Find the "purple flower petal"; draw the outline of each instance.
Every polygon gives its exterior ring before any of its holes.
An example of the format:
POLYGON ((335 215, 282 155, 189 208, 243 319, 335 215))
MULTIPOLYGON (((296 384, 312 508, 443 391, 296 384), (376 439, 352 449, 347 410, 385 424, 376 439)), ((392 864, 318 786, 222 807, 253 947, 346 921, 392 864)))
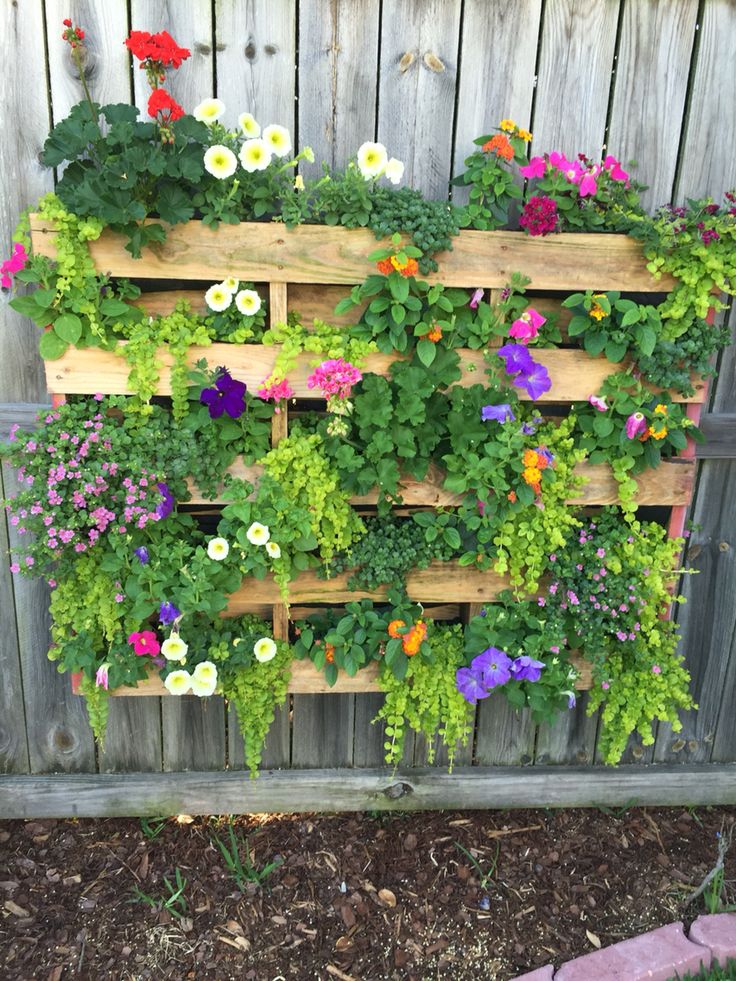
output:
POLYGON ((497 405, 487 405, 482 407, 481 414, 482 421, 496 421, 502 423, 509 421, 515 421, 515 417, 512 411, 509 403, 504 403, 497 405))
POLYGON ((476 704, 478 700, 487 697, 490 693, 484 686, 481 680, 475 672, 468 668, 460 668, 456 673, 456 688, 469 703, 476 704))
POLYGON ((523 655, 513 660, 510 667, 511 674, 515 680, 534 682, 538 681, 545 666, 544 662, 536 660, 529 656, 523 655))
POLYGON ((505 360, 505 369, 507 373, 512 374, 518 372, 527 372, 532 370, 535 364, 526 346, 521 344, 506 344, 496 351, 497 355, 505 360))

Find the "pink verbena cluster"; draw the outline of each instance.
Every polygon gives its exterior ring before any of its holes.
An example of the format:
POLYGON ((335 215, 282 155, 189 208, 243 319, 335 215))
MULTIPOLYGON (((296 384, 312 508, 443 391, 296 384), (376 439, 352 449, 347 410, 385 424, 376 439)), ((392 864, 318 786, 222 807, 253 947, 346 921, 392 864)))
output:
POLYGON ((340 358, 322 362, 307 379, 307 386, 311 389, 317 387, 321 390, 324 397, 328 399, 335 396, 341 399, 349 398, 352 387, 362 379, 362 373, 350 363, 340 358))

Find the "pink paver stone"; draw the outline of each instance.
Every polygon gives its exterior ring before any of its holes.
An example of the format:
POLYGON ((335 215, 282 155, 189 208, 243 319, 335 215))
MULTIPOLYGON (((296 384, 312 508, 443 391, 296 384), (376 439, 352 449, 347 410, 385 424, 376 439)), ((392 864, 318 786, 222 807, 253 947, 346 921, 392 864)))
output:
POLYGON ((515 978, 511 981, 552 981, 554 974, 554 970, 553 965, 546 965, 546 966, 538 968, 515 978))
POLYGON ((699 916, 692 924, 689 934, 691 941, 711 949, 712 957, 724 965, 727 958, 736 958, 736 914, 730 913, 699 916))
POLYGON ((701 966, 709 967, 711 963, 710 951, 691 942, 684 935, 682 922, 676 922, 640 936, 600 950, 566 963, 555 974, 554 981, 646 981, 668 981, 677 973, 697 972, 701 966))

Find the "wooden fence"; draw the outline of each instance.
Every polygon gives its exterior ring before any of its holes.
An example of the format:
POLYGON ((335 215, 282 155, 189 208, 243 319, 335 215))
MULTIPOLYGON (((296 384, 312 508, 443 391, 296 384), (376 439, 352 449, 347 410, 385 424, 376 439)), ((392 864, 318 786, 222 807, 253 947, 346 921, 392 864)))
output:
MULTIPOLYGON (((2 252, 7 255, 17 214, 53 186, 55 176, 37 161, 47 130, 81 98, 81 87, 60 37, 62 18, 69 16, 87 32, 86 80, 99 102, 146 101, 146 82, 132 70, 123 40, 130 29, 167 30, 193 53, 171 82, 172 94, 188 109, 210 94, 224 99, 229 124, 246 108, 262 122, 280 122, 331 165, 342 166, 364 140, 376 138, 406 164, 406 181, 431 196, 446 197, 448 177, 460 170, 474 139, 508 115, 534 133, 532 152, 550 149, 599 157, 604 146, 623 160, 637 159, 648 207, 709 193, 717 197, 736 183, 736 101, 732 77, 736 54, 736 3, 726 0, 299 0, 194 0, 182 5, 152 0, 108 0, 104 3, 27 0, 2 5, 0 34, 5 72, 0 167, 5 183, 0 209, 2 252)), ((538 727, 499 698, 484 718, 483 753, 453 775, 423 768, 425 749, 418 741, 404 771, 394 780, 381 768, 381 740, 369 735, 380 695, 292 696, 292 719, 299 720, 300 744, 291 746, 288 725, 275 725, 264 758, 265 766, 300 767, 265 775, 253 786, 242 775, 218 772, 239 761, 238 746, 220 700, 125 698, 113 700, 107 749, 97 755, 81 702, 48 660, 48 597, 44 585, 10 577, 6 561, 0 562, 0 769, 0 815, 254 810, 319 807, 480 806, 544 803, 736 801, 736 734, 732 706, 736 689, 736 463, 736 346, 725 352, 704 425, 710 441, 702 453, 686 564, 700 574, 685 577, 682 591, 690 602, 679 610, 683 645, 699 710, 688 715, 676 738, 664 724, 648 749, 633 740, 618 771, 595 767, 597 719, 585 715, 585 699, 556 725, 538 727)), ((12 421, 28 421, 32 404, 48 402, 35 328, 3 304, 0 334, 0 438, 12 421)), ((13 533, 0 518, 0 554, 6 554, 13 533)), ((4 470, 0 495, 14 493, 13 474, 4 470)))

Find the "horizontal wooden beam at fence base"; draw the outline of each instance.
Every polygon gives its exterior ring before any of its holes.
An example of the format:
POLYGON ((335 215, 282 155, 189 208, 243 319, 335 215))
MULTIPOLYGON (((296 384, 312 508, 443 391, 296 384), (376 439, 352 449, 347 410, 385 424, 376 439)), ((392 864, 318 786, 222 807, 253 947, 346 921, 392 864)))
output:
POLYGON ((0 819, 111 817, 310 812, 499 809, 544 807, 681 806, 731 805, 736 803, 736 764, 706 765, 632 765, 610 768, 596 766, 462 767, 450 774, 439 768, 401 769, 394 773, 389 768, 264 771, 253 781, 242 771, 0 776, 0 819))
MULTIPOLYGON (((47 388, 51 394, 94 394, 102 391, 107 394, 132 394, 128 381, 130 367, 121 355, 93 348, 79 349, 71 348, 60 359, 45 362, 47 388)), ((627 365, 613 365, 603 356, 593 357, 580 350, 560 349, 534 349, 534 358, 548 369, 553 387, 534 401, 538 403, 562 403, 587 400, 590 394, 597 392, 606 378, 627 365)), ((249 391, 254 392, 273 371, 279 346, 252 344, 236 345, 216 343, 208 347, 190 347, 186 359, 191 367, 202 358, 211 366, 225 365, 233 376, 247 384, 249 391)), ((458 349, 462 374, 458 384, 467 387, 485 382, 485 362, 482 350, 458 349)), ((289 382, 296 398, 315 398, 315 392, 307 386, 307 380, 312 371, 313 354, 304 353, 298 356, 296 366, 289 374, 289 382)), ((159 349, 156 354, 161 370, 156 394, 170 395, 173 357, 166 349, 159 349)), ((365 360, 364 371, 388 377, 390 366, 397 358, 395 354, 371 354, 365 360)), ((672 393, 673 401, 701 403, 705 393, 705 381, 693 376, 694 395, 685 397, 672 393)), ((531 400, 525 391, 519 391, 521 400, 531 400)))
POLYGON ((696 456, 700 459, 736 459, 736 413, 711 413, 702 416, 699 425, 706 439, 705 444, 698 444, 696 448, 696 456))
MULTIPOLYGON (((636 504, 670 506, 690 504, 695 476, 695 462, 690 460, 674 460, 660 463, 657 467, 643 472, 635 477, 638 488, 635 498, 636 504)), ((432 463, 425 479, 420 481, 402 477, 400 488, 403 505, 417 507, 455 507, 461 504, 466 495, 449 492, 442 487, 447 473, 432 463)), ((569 504, 586 506, 615 504, 619 503, 618 485, 608 464, 593 465, 585 462, 576 466, 575 473, 586 478, 586 483, 578 496, 569 500, 569 504)), ((226 472, 255 485, 263 474, 263 468, 257 465, 246 466, 240 458, 226 472)), ((355 506, 372 506, 377 504, 378 494, 374 489, 370 494, 351 497, 350 503, 355 506)), ((189 504, 206 504, 214 502, 203 496, 190 481, 191 499, 189 504)), ((224 503, 228 501, 227 491, 223 491, 214 501, 224 503)))
MULTIPOLYGON (((221 225, 216 231, 197 221, 167 227, 166 241, 145 248, 142 259, 134 259, 124 248, 125 238, 106 229, 97 241, 88 243, 98 272, 133 278, 195 280, 220 280, 227 276, 253 281, 323 284, 360 284, 376 267, 366 257, 387 242, 377 241, 371 230, 309 225, 301 225, 289 230, 281 223, 243 223, 239 225, 221 225)), ((566 233, 537 239, 514 231, 464 231, 452 239, 452 251, 435 255, 440 271, 422 278, 450 286, 494 288, 506 286, 515 272, 523 272, 534 289, 582 289, 668 292, 675 280, 665 274, 658 281, 648 272, 640 243, 625 234, 566 233)), ((35 214, 30 216, 33 252, 55 258, 55 229, 35 214)))
MULTIPOLYGON (((288 692, 292 694, 315 694, 374 693, 383 691, 378 682, 379 666, 377 662, 371 662, 352 677, 341 671, 334 686, 329 686, 322 672, 318 671, 310 660, 294 660, 292 664, 288 692)), ((180 696, 171 696, 157 673, 152 673, 149 678, 133 686, 121 686, 111 691, 110 695, 114 697, 148 696, 165 697, 199 697, 194 695, 180 696)), ((581 657, 573 655, 570 660, 581 673, 575 688, 580 691, 588 691, 592 686, 592 666, 581 657)), ((72 675, 72 689, 74 694, 78 694, 76 683, 78 676, 72 675)))

